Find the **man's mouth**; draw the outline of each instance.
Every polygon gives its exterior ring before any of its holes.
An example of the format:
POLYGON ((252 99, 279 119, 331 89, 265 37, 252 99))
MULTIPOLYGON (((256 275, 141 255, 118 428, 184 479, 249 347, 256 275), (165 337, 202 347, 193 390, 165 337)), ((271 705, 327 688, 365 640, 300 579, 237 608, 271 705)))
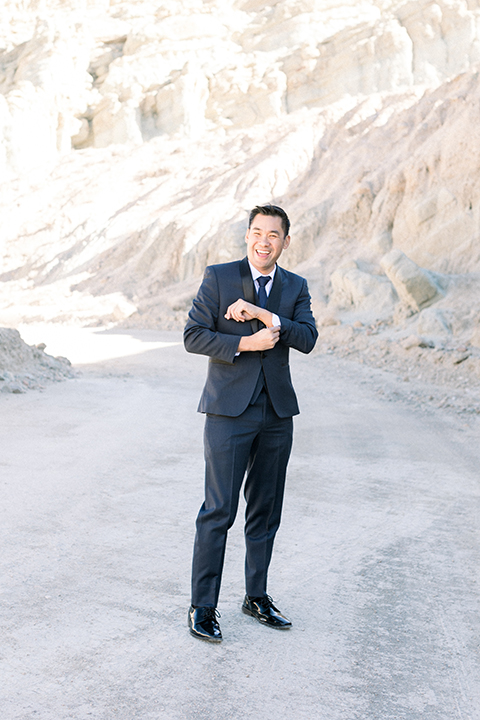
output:
POLYGON ((268 251, 263 251, 256 249, 256 253, 262 258, 266 258, 269 256, 270 252, 268 251))

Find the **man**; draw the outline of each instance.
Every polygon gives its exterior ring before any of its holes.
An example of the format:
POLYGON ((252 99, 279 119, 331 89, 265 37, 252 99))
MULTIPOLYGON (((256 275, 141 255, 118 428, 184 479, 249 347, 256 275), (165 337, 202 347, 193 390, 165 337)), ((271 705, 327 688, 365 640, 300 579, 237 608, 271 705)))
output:
POLYGON ((208 375, 198 410, 206 414, 204 441, 206 471, 205 480, 205 500, 197 516, 192 572, 192 598, 188 616, 189 630, 195 637, 212 642, 222 641, 217 608, 227 535, 235 519, 241 487, 246 473, 244 493, 246 501, 245 533, 246 551, 245 574, 247 591, 241 610, 271 628, 288 629, 292 624, 275 606, 267 593, 267 576, 275 535, 280 523, 286 471, 292 443, 293 416, 299 412, 289 370, 289 348, 307 353, 313 349, 317 336, 306 280, 277 266, 277 261, 290 242, 289 232, 290 222, 284 210, 271 204, 252 209, 246 235, 247 257, 240 261, 207 267, 184 332, 186 351, 209 355, 208 375))

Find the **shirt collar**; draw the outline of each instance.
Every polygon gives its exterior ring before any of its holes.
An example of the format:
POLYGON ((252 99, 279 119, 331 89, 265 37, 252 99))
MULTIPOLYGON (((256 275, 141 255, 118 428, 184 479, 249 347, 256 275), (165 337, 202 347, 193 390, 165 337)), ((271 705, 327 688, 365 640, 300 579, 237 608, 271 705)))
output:
MULTIPOLYGON (((253 266, 248 258, 247 258, 252 276, 253 280, 256 281, 259 277, 263 276, 267 276, 260 272, 253 266)), ((272 271, 268 274, 270 277, 272 282, 273 282, 276 271, 276 264, 272 271)))

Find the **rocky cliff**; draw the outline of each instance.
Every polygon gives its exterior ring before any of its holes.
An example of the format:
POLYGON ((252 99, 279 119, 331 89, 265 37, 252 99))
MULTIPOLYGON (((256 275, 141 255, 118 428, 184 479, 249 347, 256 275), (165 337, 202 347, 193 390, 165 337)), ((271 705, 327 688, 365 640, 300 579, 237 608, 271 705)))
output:
POLYGON ((291 214, 293 243, 281 260, 307 275, 325 340, 334 348, 342 347, 345 324, 358 336, 371 327, 402 343, 412 336, 438 347, 466 346, 474 356, 479 345, 480 293, 480 147, 479 112, 480 4, 477 0, 402 1, 398 0, 285 0, 267 3, 256 0, 133 2, 98 0, 6 0, 0 10, 0 139, 1 212, 0 323, 10 326, 37 319, 169 327, 181 325, 205 265, 242 256, 246 213, 255 204, 274 200, 291 214))

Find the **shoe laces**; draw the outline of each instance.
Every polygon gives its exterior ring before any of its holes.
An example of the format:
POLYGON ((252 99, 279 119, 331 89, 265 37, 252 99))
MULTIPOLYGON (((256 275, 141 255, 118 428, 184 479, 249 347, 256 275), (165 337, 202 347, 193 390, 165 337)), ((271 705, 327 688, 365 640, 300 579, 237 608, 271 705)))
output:
POLYGON ((261 603, 267 609, 273 607, 274 607, 274 602, 270 595, 265 595, 265 596, 253 598, 250 598, 251 601, 261 603))
POLYGON ((204 611, 203 616, 205 620, 214 620, 217 618, 221 617, 221 616, 217 609, 213 607, 205 607, 204 611))

